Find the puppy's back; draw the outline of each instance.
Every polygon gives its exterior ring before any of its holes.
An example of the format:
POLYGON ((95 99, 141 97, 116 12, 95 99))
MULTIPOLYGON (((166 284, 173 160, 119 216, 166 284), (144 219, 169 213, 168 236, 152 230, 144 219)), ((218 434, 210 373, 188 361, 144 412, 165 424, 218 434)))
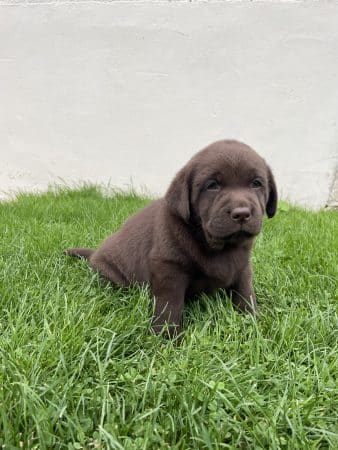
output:
POLYGON ((163 205, 163 199, 155 201, 132 216, 127 221, 118 231, 106 239, 102 244, 90 257, 90 264, 94 270, 96 270, 112 281, 120 285, 127 285, 133 282, 148 282, 150 279, 149 258, 149 254, 153 245, 154 228, 163 205))

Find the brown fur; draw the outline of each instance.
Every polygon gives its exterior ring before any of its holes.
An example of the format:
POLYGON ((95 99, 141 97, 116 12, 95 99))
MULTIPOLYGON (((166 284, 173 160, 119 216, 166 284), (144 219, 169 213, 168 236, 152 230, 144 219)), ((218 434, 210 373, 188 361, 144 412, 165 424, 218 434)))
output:
POLYGON ((240 310, 256 313, 256 298, 253 290, 250 254, 254 238, 260 232, 264 213, 271 217, 275 215, 277 204, 277 194, 275 182, 270 169, 262 158, 245 144, 231 140, 216 142, 196 154, 178 173, 172 182, 164 198, 155 201, 135 214, 115 233, 106 239, 96 251, 88 249, 70 249, 65 251, 69 255, 88 258, 91 267, 113 283, 122 286, 127 286, 134 282, 149 282, 155 299, 155 314, 152 328, 159 333, 166 324, 169 336, 179 332, 185 298, 204 292, 212 293, 216 288, 224 288, 231 295, 232 301, 240 310))

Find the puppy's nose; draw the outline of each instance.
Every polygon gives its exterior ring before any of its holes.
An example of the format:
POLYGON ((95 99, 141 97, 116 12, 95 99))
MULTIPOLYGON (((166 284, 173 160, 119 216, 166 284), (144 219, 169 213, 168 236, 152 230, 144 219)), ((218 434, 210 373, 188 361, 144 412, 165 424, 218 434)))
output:
POLYGON ((247 207, 237 207, 232 210, 230 214, 231 218, 234 222, 238 222, 238 223, 242 222, 246 222, 250 220, 251 216, 251 212, 249 208, 247 207))

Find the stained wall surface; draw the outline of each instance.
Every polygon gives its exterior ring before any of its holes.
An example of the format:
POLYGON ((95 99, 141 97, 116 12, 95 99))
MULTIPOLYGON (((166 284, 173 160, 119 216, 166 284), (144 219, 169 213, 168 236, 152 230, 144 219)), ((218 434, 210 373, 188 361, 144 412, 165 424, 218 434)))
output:
POLYGON ((75 183, 81 180, 106 183, 123 188, 132 185, 138 189, 145 188, 156 196, 163 193, 173 175, 193 153, 212 141, 223 138, 236 138, 253 146, 264 156, 273 168, 282 197, 312 208, 324 206, 328 200, 337 162, 338 136, 338 2, 222 1, 156 1, 85 1, 4 1, 0 0, 0 195, 4 197, 8 191, 46 189, 49 183, 75 183))

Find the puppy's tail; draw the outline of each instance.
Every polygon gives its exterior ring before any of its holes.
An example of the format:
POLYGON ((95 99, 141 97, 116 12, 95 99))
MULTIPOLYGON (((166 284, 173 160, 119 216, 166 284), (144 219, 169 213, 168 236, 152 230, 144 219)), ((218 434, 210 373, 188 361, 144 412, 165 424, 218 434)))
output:
POLYGON ((85 248, 72 248, 64 250, 64 254, 75 257, 89 259, 90 257, 94 252, 94 250, 93 249, 85 248))

